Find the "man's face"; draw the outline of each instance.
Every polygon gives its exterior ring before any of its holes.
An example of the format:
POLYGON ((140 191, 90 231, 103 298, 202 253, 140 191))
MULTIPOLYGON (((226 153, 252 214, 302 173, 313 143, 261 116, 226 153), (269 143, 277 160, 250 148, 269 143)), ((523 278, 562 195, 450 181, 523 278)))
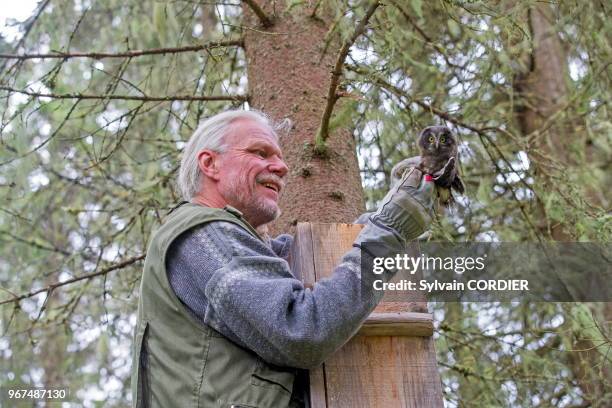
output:
POLYGON ((264 125, 250 120, 245 119, 234 122, 231 130, 225 139, 225 143, 228 147, 227 151, 218 156, 218 166, 220 178, 218 185, 219 193, 224 197, 228 204, 243 212, 246 219, 255 227, 272 221, 280 215, 278 204, 279 195, 284 187, 284 177, 287 173, 288 169, 282 158, 281 152, 272 129, 264 125))

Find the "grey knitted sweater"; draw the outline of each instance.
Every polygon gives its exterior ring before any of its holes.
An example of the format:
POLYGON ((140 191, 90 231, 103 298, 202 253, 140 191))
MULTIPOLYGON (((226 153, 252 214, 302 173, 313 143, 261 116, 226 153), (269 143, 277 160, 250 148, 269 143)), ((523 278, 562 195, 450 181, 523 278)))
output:
MULTIPOLYGON (((177 296, 198 320, 221 333, 236 343, 253 351, 269 363, 300 368, 311 368, 317 366, 351 337, 375 306, 382 294, 374 291, 364 297, 361 289, 360 274, 360 248, 354 248, 346 253, 330 278, 318 282, 312 289, 306 288, 292 273, 287 262, 287 255, 292 242, 292 236, 283 235, 264 243, 233 223, 217 221, 205 224, 184 233, 173 242, 166 259, 168 278, 177 296)), ((368 223, 367 228, 377 229, 376 234, 394 235, 389 231, 368 223)), ((396 250, 402 247, 400 240, 393 236, 388 241, 397 243, 396 250)))

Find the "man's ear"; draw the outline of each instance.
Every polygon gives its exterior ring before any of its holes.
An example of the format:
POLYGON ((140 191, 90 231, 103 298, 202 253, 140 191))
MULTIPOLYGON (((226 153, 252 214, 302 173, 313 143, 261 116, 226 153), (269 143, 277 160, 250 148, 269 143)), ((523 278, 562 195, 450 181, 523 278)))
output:
POLYGON ((206 149, 199 152, 197 158, 199 168, 202 173, 208 177, 219 181, 218 161, 218 153, 211 150, 206 149))

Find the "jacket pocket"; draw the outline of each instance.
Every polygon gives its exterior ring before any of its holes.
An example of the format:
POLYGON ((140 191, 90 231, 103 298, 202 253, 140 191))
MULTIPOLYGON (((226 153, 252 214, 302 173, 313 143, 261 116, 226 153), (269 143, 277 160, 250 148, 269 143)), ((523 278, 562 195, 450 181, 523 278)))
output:
POLYGON ((253 373, 251 383, 256 386, 276 388, 290 394, 292 393, 296 373, 295 369, 274 366, 267 364, 261 360, 259 360, 253 373))

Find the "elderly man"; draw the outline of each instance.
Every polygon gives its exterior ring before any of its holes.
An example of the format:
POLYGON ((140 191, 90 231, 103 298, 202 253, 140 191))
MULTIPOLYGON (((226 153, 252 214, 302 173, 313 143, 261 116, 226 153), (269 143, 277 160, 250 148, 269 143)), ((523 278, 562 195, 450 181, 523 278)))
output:
POLYGON ((292 239, 288 234, 266 241, 258 235, 256 228, 272 221, 279 215, 278 199, 288 171, 273 128, 265 116, 256 112, 230 111, 215 116, 204 122, 193 135, 185 148, 178 183, 187 202, 172 212, 153 237, 147 253, 142 279, 134 349, 132 383, 133 405, 139 407, 247 407, 273 408, 302 405, 295 382, 297 369, 307 369, 319 365, 353 335, 383 295, 360 284, 361 242, 375 241, 397 250, 424 232, 430 220, 433 183, 422 180, 422 174, 416 170, 407 171, 385 198, 378 212, 364 218, 366 225, 331 277, 307 289, 295 278, 286 260, 292 239))

